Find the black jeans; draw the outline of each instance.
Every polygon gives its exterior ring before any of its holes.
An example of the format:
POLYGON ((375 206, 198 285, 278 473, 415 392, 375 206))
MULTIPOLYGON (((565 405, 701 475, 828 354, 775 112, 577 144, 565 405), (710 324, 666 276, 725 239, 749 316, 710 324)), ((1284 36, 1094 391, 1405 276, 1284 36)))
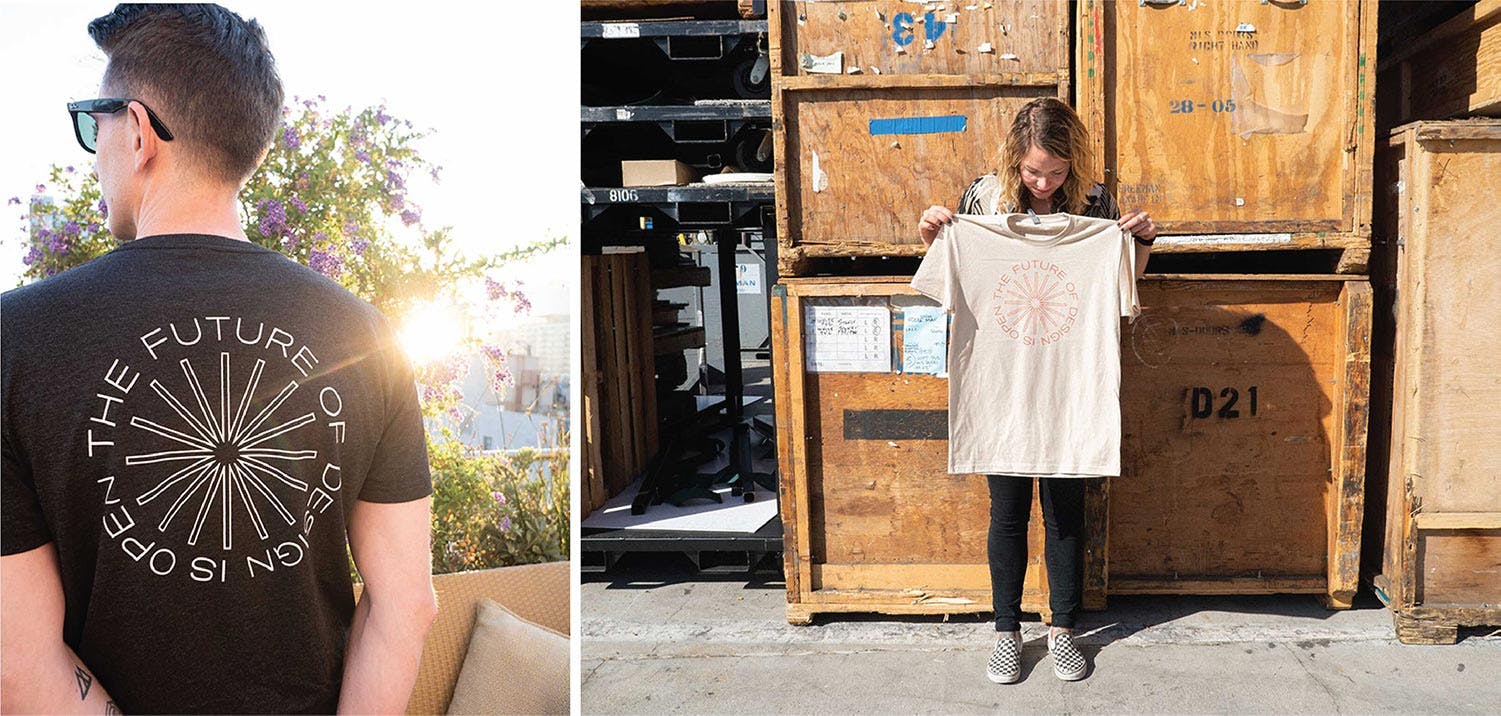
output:
MULTIPOLYGON (((991 513, 987 544, 997 632, 1019 630, 1023 584, 1027 561, 1027 534, 1032 502, 1033 478, 1004 475, 988 475, 991 513)), ((1081 603, 1082 585, 1082 535, 1086 481, 1082 478, 1038 478, 1045 531, 1045 558, 1049 584, 1053 626, 1072 628, 1081 603)))

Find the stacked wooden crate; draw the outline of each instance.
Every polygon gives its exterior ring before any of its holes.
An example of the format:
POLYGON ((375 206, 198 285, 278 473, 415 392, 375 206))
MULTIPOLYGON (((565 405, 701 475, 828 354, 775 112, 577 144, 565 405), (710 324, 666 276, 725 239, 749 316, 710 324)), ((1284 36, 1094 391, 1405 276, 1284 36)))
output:
MULTIPOLYGON (((1123 475, 1090 491, 1085 556, 1085 607, 1101 608, 1108 593, 1317 593, 1332 607, 1348 606, 1357 585, 1369 390, 1371 117, 1375 3, 1079 2, 1075 46, 1068 45, 1069 2, 913 3, 875 2, 780 2, 771 4, 774 126, 778 155, 778 223, 781 281, 772 298, 778 421, 789 620, 802 624, 818 612, 942 613, 990 610, 984 543, 988 499, 982 476, 945 474, 947 385, 942 377, 887 371, 821 372, 810 369, 808 310, 820 306, 884 306, 890 311, 892 355, 900 355, 903 333, 896 325, 908 305, 933 305, 905 286, 923 248, 914 226, 931 203, 953 207, 963 187, 998 164, 1001 141, 1017 108, 1039 96, 1073 99, 1093 134, 1111 188, 1124 208, 1149 210, 1163 231, 1154 253, 1232 257, 1277 251, 1290 272, 1158 275, 1141 281, 1143 316, 1127 327, 1123 343, 1123 475), (855 275, 885 260, 893 276, 855 275)), ((1039 518, 1034 510, 1024 610, 1048 612, 1039 518)))
POLYGON ((1124 210, 1145 209, 1159 226, 1154 265, 1214 256, 1218 267, 1265 266, 1270 251, 1284 272, 1150 277, 1141 284, 1143 315, 1127 329, 1123 347, 1123 475, 1109 484, 1108 593, 1316 593, 1331 607, 1348 607, 1358 585, 1368 421, 1372 295, 1369 279, 1376 3, 1126 2, 1079 1, 1077 27, 1078 94, 1076 103, 1103 160, 1105 182, 1124 210))
POLYGON ((647 254, 638 250, 581 256, 581 412, 583 429, 581 519, 621 492, 638 475, 658 448, 655 374, 652 324, 654 297, 647 254))

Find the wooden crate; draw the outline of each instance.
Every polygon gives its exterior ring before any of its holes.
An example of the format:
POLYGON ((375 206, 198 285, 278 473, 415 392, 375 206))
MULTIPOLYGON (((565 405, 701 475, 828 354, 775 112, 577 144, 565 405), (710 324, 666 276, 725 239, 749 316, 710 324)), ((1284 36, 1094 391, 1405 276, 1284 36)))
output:
POLYGON ((637 252, 581 256, 581 354, 583 449, 581 453, 582 470, 581 519, 624 490, 643 469, 658 447, 655 374, 652 326, 654 292, 646 253, 637 252))
POLYGON ((1377 107, 1378 127, 1387 128, 1412 121, 1481 115, 1496 116, 1501 113, 1501 0, 1482 0, 1442 25, 1402 45, 1392 56, 1382 58, 1377 78, 1381 88, 1377 107))
POLYGON ((971 180, 995 166, 999 145, 1016 110, 1035 97, 1069 98, 1068 5, 1061 0, 1025 0, 1002 3, 915 3, 892 0, 822 2, 800 0, 769 2, 771 72, 780 274, 797 275, 811 271, 816 259, 852 256, 921 256, 923 246, 915 228, 923 209, 933 204, 954 205, 971 180), (980 52, 982 43, 990 43, 992 52, 980 52))
MULTIPOLYGON (((785 279, 773 288, 771 312, 780 472, 780 507, 784 528, 784 556, 789 622, 806 625, 816 613, 849 612, 916 614, 990 612, 992 607, 986 552, 989 500, 985 476, 947 474, 947 380, 936 376, 884 372, 846 373, 806 371, 804 316, 808 305, 864 304, 882 306, 935 305, 909 288, 910 276, 858 279, 785 279)), ((1098 526, 1086 536, 1084 608, 1104 607, 1104 490, 1094 489, 1087 494, 1087 524, 1098 526)), ((1023 609, 1050 618, 1040 508, 1034 495, 1023 609)), ((893 331, 894 355, 900 355, 901 331, 893 331)))
POLYGON ((1206 594, 1319 593, 1331 608, 1348 608, 1358 584, 1370 369, 1371 288, 1366 281, 1344 276, 1254 276, 1153 276, 1139 282, 1142 315, 1124 329, 1122 352, 1123 475, 1109 484, 1108 590, 1109 594, 1172 593, 1206 594))
POLYGON ((1301 3, 1246 0, 1195 0, 1188 2, 1079 0, 1076 38, 1077 108, 1090 129, 1106 172, 1106 181, 1124 209, 1143 208, 1154 217, 1163 235, 1154 249, 1158 253, 1322 248, 1346 251, 1341 270, 1363 270, 1369 251, 1376 3, 1370 0, 1301 3))
POLYGON ((1492 408, 1501 401, 1501 328, 1490 311, 1501 299, 1501 258, 1495 250, 1496 227, 1501 220, 1501 207, 1492 188, 1501 172, 1501 119, 1414 123, 1394 130, 1380 151, 1383 184, 1395 190, 1383 214, 1383 230, 1393 232, 1394 290, 1384 295, 1394 303, 1378 310, 1395 312, 1390 424, 1378 426, 1386 435, 1390 453, 1386 484, 1386 520, 1381 574, 1374 579, 1378 594, 1393 611, 1397 634, 1403 643, 1454 643, 1459 626, 1501 625, 1501 492, 1496 489, 1501 467, 1501 445, 1492 408))

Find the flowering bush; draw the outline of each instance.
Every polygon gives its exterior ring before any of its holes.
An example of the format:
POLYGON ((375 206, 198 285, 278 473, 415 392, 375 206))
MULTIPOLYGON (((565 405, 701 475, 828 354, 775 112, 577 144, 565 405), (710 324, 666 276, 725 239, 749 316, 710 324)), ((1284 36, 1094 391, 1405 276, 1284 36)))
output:
MULTIPOLYGON (((420 173, 439 181, 440 169, 422 158, 414 145, 426 134, 389 114, 384 106, 331 112, 322 98, 293 100, 268 155, 241 193, 240 204, 245 233, 251 241, 289 256, 340 283, 402 326, 415 307, 435 305, 467 314, 473 327, 504 325, 493 318, 503 312, 530 312, 530 303, 518 285, 497 281, 487 274, 509 262, 523 260, 562 246, 563 239, 544 239, 507 252, 472 259, 453 250, 449 228, 426 228, 420 206, 408 195, 408 182, 420 173)), ((438 572, 567 557, 567 436, 558 435, 564 458, 525 453, 523 458, 479 456, 446 430, 440 439, 428 439, 434 478, 434 565, 438 572)), ((24 280, 42 279, 102 255, 119 245, 106 229, 108 212, 95 173, 70 166, 53 166, 30 200, 12 197, 7 204, 24 207, 21 219, 29 224, 24 280)), ((469 329, 444 353, 414 363, 424 415, 431 420, 464 418, 460 386, 468 370, 467 354, 481 356, 489 386, 500 394, 512 383, 500 337, 469 329)))
POLYGON ((466 455, 457 440, 447 440, 430 446, 430 459, 435 483, 446 487, 433 496, 434 523, 432 537, 433 565, 437 573, 569 559, 569 482, 567 478, 568 453, 566 436, 561 436, 563 448, 544 451, 521 450, 511 455, 501 454, 474 456, 466 455))

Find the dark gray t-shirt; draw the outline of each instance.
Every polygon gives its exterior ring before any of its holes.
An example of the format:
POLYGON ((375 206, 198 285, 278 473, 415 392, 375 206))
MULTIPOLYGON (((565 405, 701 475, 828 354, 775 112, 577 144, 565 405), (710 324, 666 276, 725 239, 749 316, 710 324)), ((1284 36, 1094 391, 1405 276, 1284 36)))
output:
POLYGON ((332 712, 336 705, 353 599, 346 549, 346 524, 356 500, 403 503, 432 493, 422 422, 411 368, 381 313, 320 274, 255 244, 216 236, 164 235, 130 241, 102 258, 0 296, 3 349, 3 513, 0 552, 9 555, 56 543, 66 603, 64 637, 125 712, 332 712))

